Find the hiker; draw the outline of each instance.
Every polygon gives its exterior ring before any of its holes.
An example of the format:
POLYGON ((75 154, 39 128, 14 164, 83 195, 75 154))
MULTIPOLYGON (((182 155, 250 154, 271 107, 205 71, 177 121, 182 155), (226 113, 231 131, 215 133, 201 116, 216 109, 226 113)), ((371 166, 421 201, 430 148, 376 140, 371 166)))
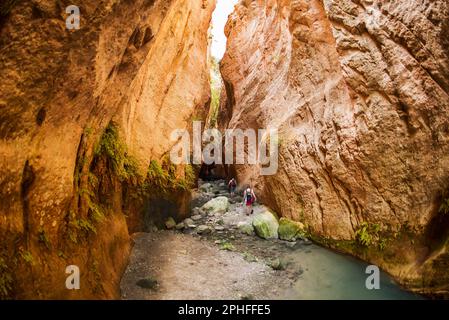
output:
POLYGON ((253 209, 252 206, 255 201, 256 201, 256 197, 254 191, 251 187, 252 186, 248 185, 244 192, 243 199, 246 210, 246 214, 249 215, 253 213, 253 209))
POLYGON ((235 178, 233 178, 229 181, 228 186, 228 187, 231 197, 233 197, 234 196, 237 185, 235 178))

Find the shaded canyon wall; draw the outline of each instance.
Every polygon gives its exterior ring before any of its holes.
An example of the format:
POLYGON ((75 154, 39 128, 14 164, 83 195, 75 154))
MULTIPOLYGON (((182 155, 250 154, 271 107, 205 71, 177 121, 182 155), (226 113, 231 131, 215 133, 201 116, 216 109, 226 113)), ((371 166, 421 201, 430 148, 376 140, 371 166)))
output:
MULTIPOLYGON (((152 160, 159 162, 171 147, 170 132, 174 129, 190 128, 192 117, 205 117, 210 95, 207 55, 208 31, 215 0, 198 0, 76 1, 81 11, 81 29, 68 31, 65 22, 67 15, 64 10, 73 2, 46 0, 7 1, 0 5, 0 203, 0 297, 9 298, 118 298, 118 283, 127 261, 130 245, 127 226, 139 227, 145 195, 141 186, 148 181, 147 171, 152 160), (66 276, 65 267, 72 264, 79 266, 81 273, 81 290, 68 291, 65 286, 66 276)), ((184 168, 176 168, 174 175, 182 175, 184 168)))

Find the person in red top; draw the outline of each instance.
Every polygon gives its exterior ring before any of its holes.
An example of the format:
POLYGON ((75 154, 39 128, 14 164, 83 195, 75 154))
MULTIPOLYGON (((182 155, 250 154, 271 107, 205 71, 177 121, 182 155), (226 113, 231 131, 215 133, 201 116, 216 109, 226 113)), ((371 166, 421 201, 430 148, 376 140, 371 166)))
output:
POLYGON ((246 209, 246 214, 249 215, 253 213, 253 208, 252 206, 253 204, 257 199, 253 189, 252 189, 250 185, 248 185, 244 192, 243 199, 243 203, 246 209))

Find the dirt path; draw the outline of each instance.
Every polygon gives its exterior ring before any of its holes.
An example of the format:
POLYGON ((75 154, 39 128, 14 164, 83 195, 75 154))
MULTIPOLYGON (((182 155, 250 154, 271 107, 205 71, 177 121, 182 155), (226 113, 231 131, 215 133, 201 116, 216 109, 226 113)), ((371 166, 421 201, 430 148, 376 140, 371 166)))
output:
MULTIPOLYGON (((241 254, 222 250, 205 240, 201 240, 192 236, 168 231, 159 231, 152 233, 135 235, 135 245, 129 266, 122 280, 121 286, 123 299, 238 299, 253 298, 257 299, 270 298, 276 298, 279 293, 280 280, 275 271, 262 263, 245 261, 241 254), (155 288, 151 289, 142 288, 135 284, 143 278, 153 278, 159 283, 155 288)), ((285 282, 282 286, 288 286, 285 282)))

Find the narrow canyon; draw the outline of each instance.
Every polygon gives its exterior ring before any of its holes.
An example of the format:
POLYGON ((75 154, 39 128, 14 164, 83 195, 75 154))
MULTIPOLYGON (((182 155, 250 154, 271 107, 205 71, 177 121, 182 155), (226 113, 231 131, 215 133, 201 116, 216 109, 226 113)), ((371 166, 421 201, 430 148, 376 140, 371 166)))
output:
POLYGON ((64 0, 8 0, 0 2, 0 299, 182 299, 187 295, 201 299, 252 298, 292 298, 292 294, 272 289, 275 283, 286 288, 305 273, 305 285, 314 286, 304 266, 311 255, 321 264, 339 262, 343 253, 380 267, 405 290, 431 297, 449 298, 449 31, 449 2, 439 0, 239 0, 225 26, 227 45, 223 59, 218 62, 211 58, 211 21, 217 0, 76 0, 80 13, 80 29, 67 29, 67 7, 75 3, 64 0), (176 143, 171 134, 179 129, 192 133, 194 122, 218 130, 277 129, 278 169, 273 175, 261 175, 261 164, 213 164, 216 181, 204 182, 211 171, 206 164, 173 164, 169 155, 176 143), (172 291, 138 291, 132 286, 151 269, 163 281, 172 281, 174 276, 189 277, 183 270, 202 273, 201 265, 214 255, 216 264, 209 265, 215 284, 181 284, 172 291), (294 225, 302 234, 279 240, 260 232, 258 217, 271 212, 276 226, 294 225), (247 252, 259 248, 259 261, 282 252, 295 268, 282 271, 280 260, 265 265, 254 262, 247 252), (248 184, 257 196, 254 219, 241 212, 241 195, 248 184), (66 267, 72 264, 80 268, 82 283, 79 290, 68 290, 66 267), (227 182, 234 176, 238 182, 237 195, 227 194, 227 182), (218 90, 211 85, 211 68, 218 72, 218 90), (232 274, 235 291, 219 280, 232 274), (244 250, 244 260, 236 253, 244 250), (155 267, 162 262, 167 269, 155 267), (196 242, 199 235, 205 243, 196 242))

